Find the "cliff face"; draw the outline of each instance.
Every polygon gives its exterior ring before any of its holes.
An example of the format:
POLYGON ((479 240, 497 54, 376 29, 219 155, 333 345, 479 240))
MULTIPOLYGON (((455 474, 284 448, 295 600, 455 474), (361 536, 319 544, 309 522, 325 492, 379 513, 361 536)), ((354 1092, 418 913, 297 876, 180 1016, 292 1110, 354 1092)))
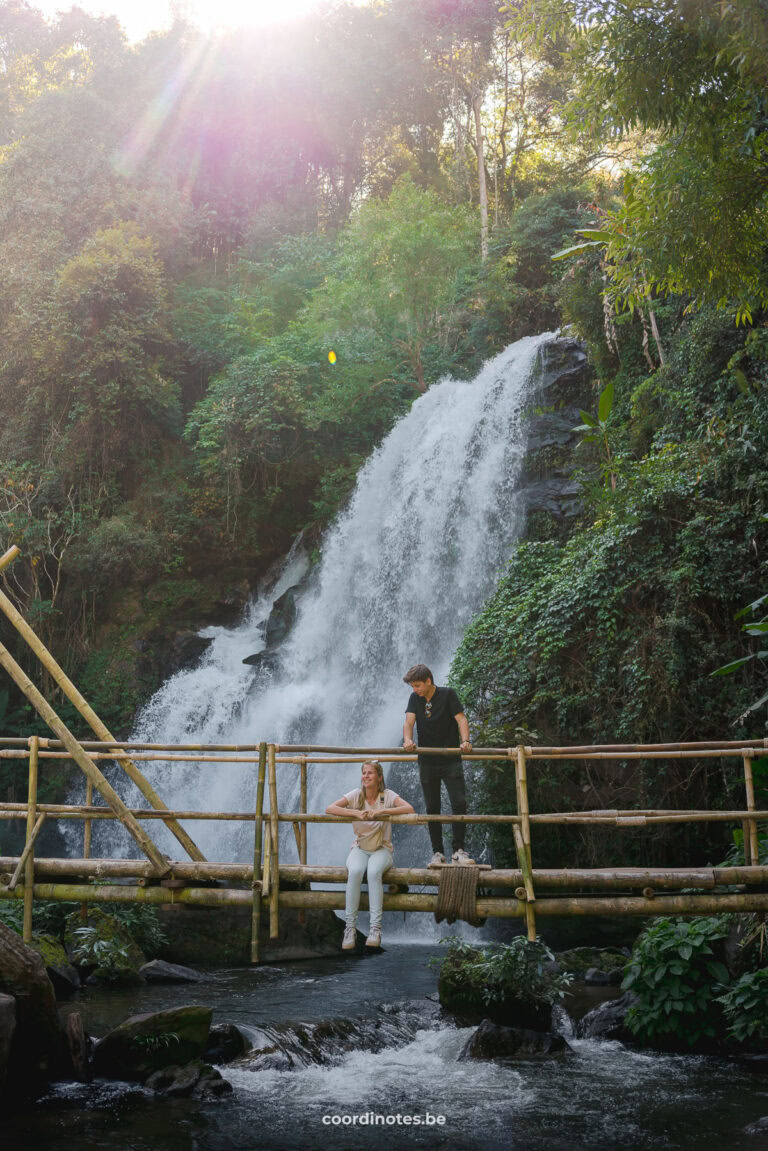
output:
POLYGON ((581 422, 580 409, 591 406, 593 373, 588 361, 585 345, 575 339, 561 338, 545 344, 540 353, 540 370, 534 384, 531 402, 524 416, 526 428, 526 457, 521 481, 527 516, 525 538, 563 538, 581 507, 579 484, 573 478, 575 466, 574 452, 580 437, 572 430, 581 422))

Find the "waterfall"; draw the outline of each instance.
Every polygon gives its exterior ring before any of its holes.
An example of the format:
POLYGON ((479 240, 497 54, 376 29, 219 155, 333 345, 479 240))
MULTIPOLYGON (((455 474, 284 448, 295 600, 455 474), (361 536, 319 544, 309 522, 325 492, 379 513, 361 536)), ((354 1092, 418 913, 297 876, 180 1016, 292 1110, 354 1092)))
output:
MULTIPOLYGON (((133 738, 144 741, 253 743, 263 740, 390 747, 399 744, 408 689, 401 676, 412 663, 425 662, 442 684, 466 626, 495 587, 523 524, 522 500, 516 493, 526 446, 521 414, 539 349, 553 334, 521 339, 487 362, 472 382, 444 379, 418 398, 361 469, 351 501, 326 534, 320 562, 298 600, 296 621, 273 659, 254 669, 241 660, 264 647, 264 626, 273 601, 300 579, 307 561, 295 546, 274 584, 257 597, 238 628, 208 628, 202 634, 214 640, 196 668, 179 671, 164 684, 138 718, 133 738)), ((168 764, 147 771, 166 803, 176 809, 253 810, 255 791, 254 765, 168 764)), ((252 825, 195 822, 188 829, 210 860, 248 859, 252 850, 252 825)), ((315 766, 309 772, 309 811, 318 811, 359 782, 358 766, 315 766)), ((343 863, 350 838, 348 827, 310 825, 309 860, 343 863)), ((398 830, 397 857, 420 859, 429 855, 425 828, 398 830)), ((388 781, 423 810, 417 778, 410 766, 387 770, 388 781)), ((282 810, 295 810, 298 768, 280 767, 282 810)), ((179 846, 155 824, 151 830, 175 859, 179 846)))

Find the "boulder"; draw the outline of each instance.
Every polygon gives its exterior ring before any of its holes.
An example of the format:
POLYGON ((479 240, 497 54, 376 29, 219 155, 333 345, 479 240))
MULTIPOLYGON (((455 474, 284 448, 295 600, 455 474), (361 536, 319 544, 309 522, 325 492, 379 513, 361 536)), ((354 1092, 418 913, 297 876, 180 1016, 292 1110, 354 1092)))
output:
POLYGON ((217 1064, 229 1062, 245 1054, 250 1048, 250 1043, 237 1026, 231 1023, 224 1023, 211 1026, 207 1045, 203 1054, 206 1061, 217 1064))
POLYGON ((55 992, 40 955, 25 944, 17 933, 0 922, 0 992, 12 997, 15 1002, 15 1028, 11 1040, 7 1086, 17 1086, 23 1091, 35 1089, 36 1085, 49 1079, 53 1073, 66 1065, 64 1037, 57 1010, 55 992))
POLYGON ((625 1025, 626 1014, 637 998, 633 992, 629 991, 620 997, 603 1002, 583 1017, 576 1025, 576 1037, 581 1038, 592 1038, 618 1040, 630 1043, 634 1038, 625 1025))
POLYGON ((459 1062, 471 1059, 482 1060, 521 1058, 569 1053, 571 1049, 565 1039, 560 1035, 523 1028, 502 1026, 485 1020, 468 1040, 459 1057, 459 1062))
POLYGON ((267 648, 273 648, 279 645, 287 636, 295 620, 297 612, 297 595, 298 587, 294 586, 290 588, 274 601, 266 626, 265 639, 267 648))
POLYGON ((12 996, 0 993, 0 1094, 2 1092, 7 1076, 16 1024, 16 1009, 15 1000, 12 996))
POLYGON ((562 971, 568 972, 578 978, 583 978, 587 981, 598 984, 597 979, 587 980, 587 974, 591 971, 598 973, 612 973, 623 970, 629 960, 630 952, 626 949, 591 947, 582 946, 559 952, 556 957, 562 971))
POLYGON ((232 1085, 221 1076, 220 1072, 208 1064, 200 1061, 194 1061, 182 1066, 171 1065, 155 1072, 146 1080, 145 1086, 161 1095, 171 1097, 184 1097, 189 1096, 206 1101, 219 1098, 224 1094, 233 1092, 232 1085))
POLYGON ((48 934, 33 934, 29 946, 39 953, 45 964, 46 971, 52 983, 58 1000, 70 998, 80 989, 81 981, 77 970, 70 961, 65 947, 55 936, 48 934))
POLYGON ((170 963, 159 959, 155 959, 143 965, 139 970, 139 974, 149 983, 177 984, 182 983, 193 983, 203 981, 204 977, 201 973, 185 966, 170 963))
POLYGON ((212 1009, 202 1005, 192 1005, 174 1009, 133 1016, 109 1033, 96 1047, 93 1060, 94 1072, 100 1076, 143 1082, 154 1072, 173 1065, 181 1066, 202 1056, 207 1043, 213 1014, 212 1009))
POLYGON ((744 1128, 744 1133, 748 1135, 761 1135, 765 1136, 768 1132, 768 1116, 764 1116, 744 1128))
POLYGON ((610 971, 606 971, 593 967, 588 968, 584 976, 584 982, 589 985, 596 986, 620 986, 623 978, 624 971, 624 967, 616 968, 610 971))

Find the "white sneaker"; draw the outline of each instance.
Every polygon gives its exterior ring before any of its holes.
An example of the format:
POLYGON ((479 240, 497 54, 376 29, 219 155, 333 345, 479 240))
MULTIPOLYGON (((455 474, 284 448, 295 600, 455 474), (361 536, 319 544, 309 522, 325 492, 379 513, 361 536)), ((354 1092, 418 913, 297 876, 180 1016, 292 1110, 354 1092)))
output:
POLYGON ((351 950, 355 949, 357 940, 357 928, 353 925, 346 925, 341 946, 343 950, 351 950))
POLYGON ((467 853, 464 849, 459 849, 452 854, 452 863, 473 865, 475 862, 467 853))
POLYGON ((436 867, 442 865, 446 863, 445 855, 441 852, 435 852, 432 857, 427 866, 431 868, 432 867, 436 867))
POLYGON ((379 948, 381 945, 381 940, 382 930, 380 926, 371 926, 366 941, 365 946, 369 948, 379 948))

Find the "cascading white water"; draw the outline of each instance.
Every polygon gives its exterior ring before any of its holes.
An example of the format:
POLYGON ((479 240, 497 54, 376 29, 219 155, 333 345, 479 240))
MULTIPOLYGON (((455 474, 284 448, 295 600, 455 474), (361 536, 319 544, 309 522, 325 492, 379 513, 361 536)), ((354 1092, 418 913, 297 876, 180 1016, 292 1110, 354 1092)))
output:
MULTIPOLYGON (((275 587, 256 600, 240 627, 206 629, 214 641, 196 669, 180 671, 164 684, 139 717, 133 737, 145 741, 253 743, 263 740, 388 747, 399 743, 409 690, 402 682, 403 671, 416 662, 426 662, 442 683, 466 626, 494 588, 522 526, 522 506, 515 493, 525 449, 520 413, 540 345, 554 337, 549 334, 522 339, 485 364, 474 382, 445 379, 420 396, 362 468, 350 504, 326 535, 320 567, 300 600, 296 622, 280 650, 278 667, 253 669, 241 660, 263 646, 263 626, 272 602, 300 577, 301 555, 290 555, 275 587)), ((217 810, 254 810, 254 766, 216 765, 161 766, 148 773, 170 808, 217 810)), ((252 832, 243 825, 194 822, 188 829, 210 860, 247 859, 252 851, 252 832)), ((310 768, 309 811, 316 811, 358 783, 359 767, 335 766, 310 768)), ((310 859, 343 863, 351 834, 345 826, 311 825, 309 837, 310 859)), ((413 770, 399 769, 396 787, 418 803, 420 794, 413 770)), ((297 769, 284 767, 281 808, 291 810, 297 769)), ((418 844, 419 857, 428 853, 425 829, 410 830, 405 839, 418 844)), ((179 846, 154 826, 159 841, 177 858, 179 846)))

